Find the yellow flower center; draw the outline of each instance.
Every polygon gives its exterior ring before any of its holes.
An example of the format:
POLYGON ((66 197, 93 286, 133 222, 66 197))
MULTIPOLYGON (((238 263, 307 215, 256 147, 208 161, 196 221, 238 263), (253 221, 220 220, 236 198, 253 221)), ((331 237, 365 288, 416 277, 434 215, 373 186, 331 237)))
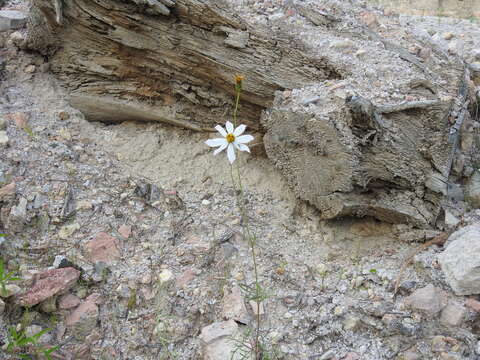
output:
POLYGON ((227 142, 229 143, 233 143, 235 141, 235 137, 232 133, 228 133, 226 137, 227 142))

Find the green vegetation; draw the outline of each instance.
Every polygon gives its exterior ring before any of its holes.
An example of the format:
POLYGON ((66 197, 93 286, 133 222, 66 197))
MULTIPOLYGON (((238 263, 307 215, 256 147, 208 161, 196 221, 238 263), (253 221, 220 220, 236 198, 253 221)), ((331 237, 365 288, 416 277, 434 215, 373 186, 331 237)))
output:
POLYGON ((44 329, 31 336, 27 336, 24 329, 19 331, 14 327, 9 327, 8 340, 6 348, 7 353, 17 356, 22 359, 32 360, 42 356, 49 360, 53 360, 51 354, 59 348, 58 346, 46 348, 37 343, 41 336, 51 330, 49 329, 44 329))
POLYGON ((7 291, 6 286, 9 282, 22 280, 20 279, 22 278, 16 277, 14 275, 15 271, 7 272, 4 262, 1 258, 0 260, 0 295, 3 296, 7 296, 8 292, 7 291))

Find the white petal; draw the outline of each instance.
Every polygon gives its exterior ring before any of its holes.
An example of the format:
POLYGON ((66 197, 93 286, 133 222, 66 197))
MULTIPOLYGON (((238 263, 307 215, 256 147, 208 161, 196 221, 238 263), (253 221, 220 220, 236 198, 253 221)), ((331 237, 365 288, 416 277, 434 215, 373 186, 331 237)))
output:
POLYGON ((249 153, 250 153, 250 150, 248 146, 240 143, 235 142, 234 145, 235 143, 236 148, 240 151, 245 151, 249 153))
POLYGON ((227 151, 227 156, 230 163, 233 164, 234 160, 235 162, 236 157, 233 144, 230 143, 228 146, 227 151))
POLYGON ((226 129, 228 133, 233 133, 234 129, 234 127, 232 123, 228 121, 226 123, 226 129))
POLYGON ((205 144, 211 147, 216 147, 221 146, 225 144, 229 145, 225 138, 216 138, 214 139, 209 139, 205 141, 205 144))
POLYGON ((247 143, 253 140, 255 138, 251 135, 244 135, 236 137, 235 141, 238 143, 247 143))
POLYGON ((241 135, 245 130, 246 129, 246 125, 242 124, 240 125, 235 129, 233 133, 236 137, 241 135))
POLYGON ((228 142, 226 140, 225 143, 220 146, 220 147, 215 150, 213 154, 216 155, 222 151, 228 146, 228 142))
POLYGON ((223 127, 219 125, 218 125, 214 127, 216 128, 215 129, 224 137, 228 136, 227 135, 227 133, 223 127))

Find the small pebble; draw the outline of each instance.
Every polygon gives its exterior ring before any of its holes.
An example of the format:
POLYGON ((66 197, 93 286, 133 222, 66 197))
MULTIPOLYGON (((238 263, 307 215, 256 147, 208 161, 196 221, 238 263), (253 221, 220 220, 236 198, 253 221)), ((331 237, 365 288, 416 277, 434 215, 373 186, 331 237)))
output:
POLYGON ((0 131, 0 148, 7 147, 9 143, 9 139, 7 135, 6 131, 0 131))

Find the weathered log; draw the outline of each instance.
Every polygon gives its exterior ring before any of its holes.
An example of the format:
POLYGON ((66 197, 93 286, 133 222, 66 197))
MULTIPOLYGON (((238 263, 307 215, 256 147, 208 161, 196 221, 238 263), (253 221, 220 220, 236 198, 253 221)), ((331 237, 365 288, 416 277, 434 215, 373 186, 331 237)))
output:
POLYGON ((162 121, 197 130, 208 128, 219 118, 223 118, 233 96, 232 79, 236 72, 247 77, 242 98, 242 118, 251 126, 258 128, 261 111, 271 105, 275 90, 301 87, 306 84, 340 77, 334 68, 320 58, 316 58, 296 47, 291 47, 291 41, 254 33, 243 21, 220 6, 220 1, 178 0, 171 16, 151 15, 149 9, 135 5, 140 1, 84 0, 64 3, 61 17, 57 13, 56 0, 35 0, 30 37, 30 47, 52 55, 51 68, 71 89, 71 102, 93 120, 116 122, 132 119, 162 121), (61 25, 56 22, 59 17, 64 19, 61 25))
POLYGON ((265 23, 254 23, 254 17, 242 17, 235 13, 227 2, 215 0, 90 0, 33 0, 28 41, 30 48, 43 52, 50 60, 52 70, 69 88, 71 103, 90 119, 111 122, 130 120, 160 121, 196 130, 209 130, 216 123, 228 118, 233 96, 232 78, 236 73, 246 76, 241 105, 241 120, 263 134, 267 154, 284 175, 299 197, 315 205, 326 219, 345 215, 372 216, 391 222, 409 222, 419 226, 429 226, 435 221, 451 167, 451 154, 455 151, 456 141, 449 143, 450 118, 459 116, 466 100, 461 92, 465 79, 463 64, 457 60, 450 60, 433 48, 424 59, 406 50, 411 45, 430 46, 391 23, 378 33, 374 23, 369 29, 362 22, 364 10, 339 0, 319 0, 316 5, 297 5, 297 9, 305 18, 303 23, 269 20, 265 23))

